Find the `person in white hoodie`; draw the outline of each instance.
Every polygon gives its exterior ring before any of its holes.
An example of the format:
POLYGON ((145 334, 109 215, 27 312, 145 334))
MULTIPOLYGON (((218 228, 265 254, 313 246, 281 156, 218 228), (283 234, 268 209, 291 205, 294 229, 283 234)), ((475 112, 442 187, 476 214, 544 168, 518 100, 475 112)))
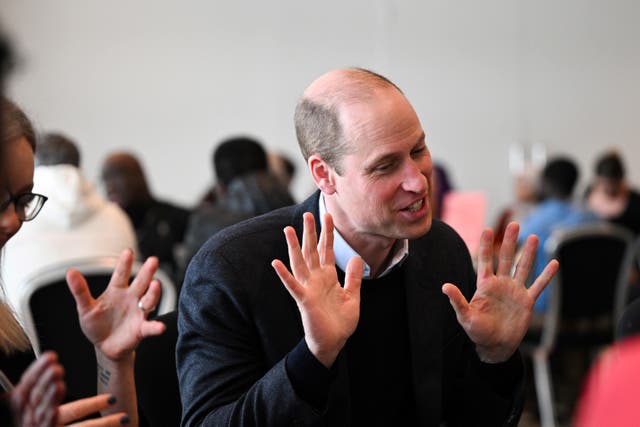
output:
POLYGON ((20 233, 6 243, 2 261, 2 276, 8 300, 20 318, 18 302, 21 296, 25 281, 42 269, 61 264, 72 265, 74 261, 90 257, 105 256, 118 257, 124 249, 131 248, 137 256, 137 244, 134 229, 126 213, 114 203, 105 200, 80 170, 80 155, 77 146, 66 136, 56 133, 43 134, 39 142, 35 157, 34 192, 45 195, 49 199, 40 214, 32 221, 25 224, 20 233))

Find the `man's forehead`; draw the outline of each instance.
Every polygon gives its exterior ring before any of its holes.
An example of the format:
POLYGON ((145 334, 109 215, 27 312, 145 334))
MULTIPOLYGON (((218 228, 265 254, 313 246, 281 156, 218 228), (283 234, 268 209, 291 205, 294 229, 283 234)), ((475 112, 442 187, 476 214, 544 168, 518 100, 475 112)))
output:
POLYGON ((342 104, 338 111, 341 124, 347 137, 356 138, 364 137, 370 139, 391 133, 393 134, 410 132, 416 135, 422 131, 422 127, 413 108, 407 99, 400 92, 391 89, 385 93, 380 92, 369 100, 355 100, 342 104))

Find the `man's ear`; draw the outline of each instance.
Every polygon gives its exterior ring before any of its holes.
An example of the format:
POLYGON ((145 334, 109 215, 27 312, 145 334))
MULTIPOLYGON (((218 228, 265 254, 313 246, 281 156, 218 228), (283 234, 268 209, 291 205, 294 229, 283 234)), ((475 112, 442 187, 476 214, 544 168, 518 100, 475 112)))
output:
POLYGON ((332 167, 327 164, 319 155, 315 154, 309 157, 308 162, 308 166, 316 186, 325 194, 330 195, 335 193, 334 180, 334 176, 335 172, 332 167))

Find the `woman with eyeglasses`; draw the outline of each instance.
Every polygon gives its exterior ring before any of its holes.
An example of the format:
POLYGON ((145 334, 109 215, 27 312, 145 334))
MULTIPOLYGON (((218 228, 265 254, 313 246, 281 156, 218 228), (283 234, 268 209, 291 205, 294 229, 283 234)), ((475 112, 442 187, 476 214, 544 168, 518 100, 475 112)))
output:
MULTIPOLYGON (((95 347, 99 375, 98 388, 99 396, 58 406, 64 394, 63 372, 54 353, 44 353, 35 361, 29 340, 4 299, 0 298, 0 392, 3 389, 16 426, 60 426, 99 410, 105 416, 76 424, 84 427, 99 426, 138 425, 137 405, 133 371, 136 345, 145 337, 160 334, 165 330, 162 323, 145 319, 160 298, 160 284, 152 277, 158 265, 157 259, 149 257, 129 287, 133 253, 127 249, 122 255, 105 292, 96 299, 91 296, 86 280, 78 271, 71 270, 66 274, 69 288, 75 299, 82 330, 95 347), (17 383, 14 387, 7 375, 17 383)), ((36 147, 34 130, 26 115, 11 101, 0 99, 0 117, 2 121, 0 132, 0 249, 18 231, 24 222, 34 219, 46 203, 46 196, 33 193, 34 154, 36 147)))

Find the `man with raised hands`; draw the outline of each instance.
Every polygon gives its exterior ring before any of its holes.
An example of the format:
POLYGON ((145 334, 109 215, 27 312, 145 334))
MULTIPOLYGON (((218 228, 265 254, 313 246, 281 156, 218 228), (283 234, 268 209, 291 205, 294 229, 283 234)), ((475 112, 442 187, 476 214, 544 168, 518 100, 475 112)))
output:
POLYGON ((519 225, 509 224, 500 251, 497 272, 493 272, 493 235, 490 229, 482 234, 477 277, 464 242, 450 227, 432 217, 429 204, 432 164, 423 129, 411 104, 397 86, 380 75, 364 69, 344 69, 328 72, 309 85, 296 108, 295 119, 298 141, 318 191, 302 203, 238 224, 216 235, 204 245, 189 266, 180 299, 177 362, 183 406, 183 425, 248 425, 255 426, 312 425, 362 425, 481 426, 516 425, 522 408, 523 365, 517 349, 528 327, 534 302, 558 268, 553 260, 528 290, 524 285, 537 247, 537 237, 529 237, 512 278, 511 274, 519 225))

